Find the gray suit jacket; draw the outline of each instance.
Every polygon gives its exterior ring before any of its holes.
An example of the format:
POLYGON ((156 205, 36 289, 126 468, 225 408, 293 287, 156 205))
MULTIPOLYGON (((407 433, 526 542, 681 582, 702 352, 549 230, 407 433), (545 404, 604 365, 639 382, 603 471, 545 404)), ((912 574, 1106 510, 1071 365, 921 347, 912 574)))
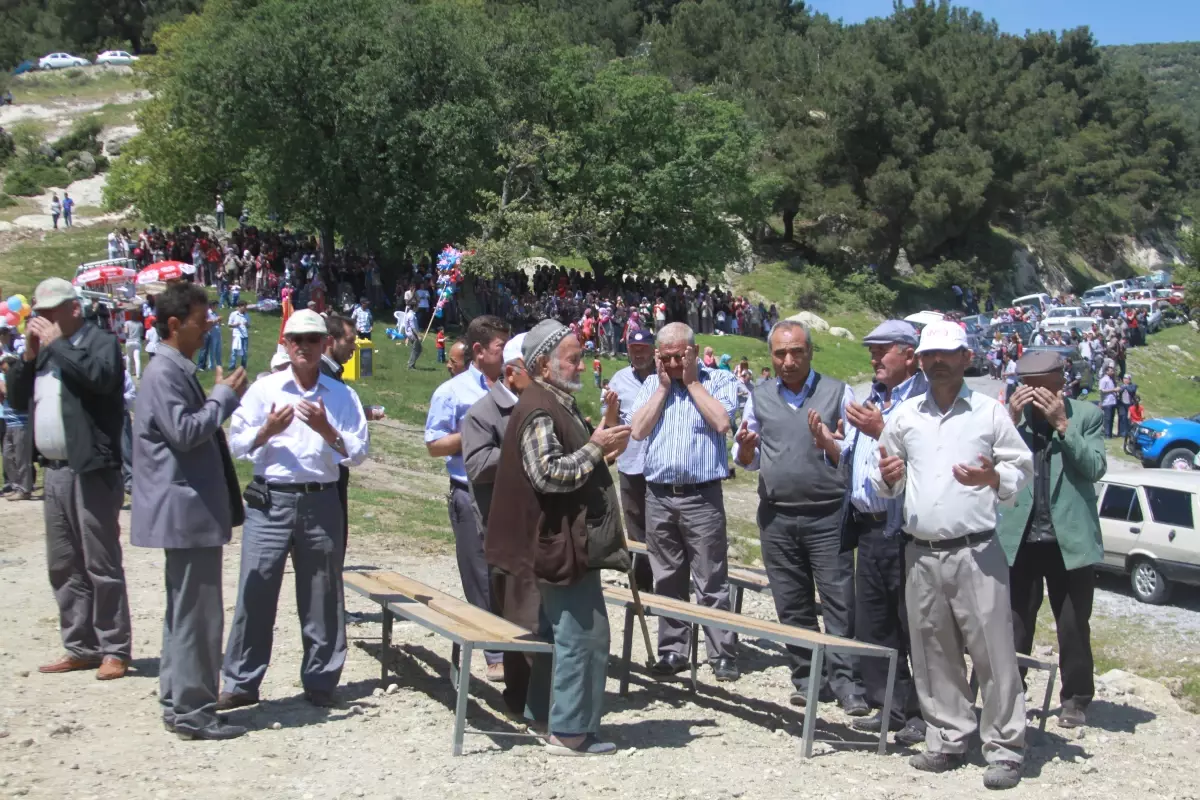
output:
POLYGON ((484 530, 487 523, 503 437, 516 402, 498 381, 491 388, 488 393, 473 404, 464 417, 461 436, 462 453, 472 493, 484 530))
POLYGON ((134 545, 170 549, 199 548, 221 546, 230 541, 233 524, 240 524, 241 498, 221 426, 240 403, 235 391, 217 384, 208 399, 195 377, 196 365, 173 348, 160 343, 157 357, 146 367, 137 398, 133 426, 133 474, 131 540, 134 545))

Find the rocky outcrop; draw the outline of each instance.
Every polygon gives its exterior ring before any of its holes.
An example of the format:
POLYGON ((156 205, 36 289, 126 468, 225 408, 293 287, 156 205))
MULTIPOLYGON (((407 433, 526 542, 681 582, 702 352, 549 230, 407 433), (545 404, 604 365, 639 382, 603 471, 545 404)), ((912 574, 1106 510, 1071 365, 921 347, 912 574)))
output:
POLYGON ((824 332, 830 332, 830 327, 829 323, 819 316, 809 311, 802 311, 786 319, 789 321, 801 323, 809 329, 824 332))

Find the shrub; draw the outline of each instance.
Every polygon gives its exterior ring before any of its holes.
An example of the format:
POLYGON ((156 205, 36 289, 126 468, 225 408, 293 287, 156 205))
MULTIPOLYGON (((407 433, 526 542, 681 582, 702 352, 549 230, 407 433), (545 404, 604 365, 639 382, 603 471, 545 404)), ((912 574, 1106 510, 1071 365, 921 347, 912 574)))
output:
POLYGON ((799 287, 796 300, 798 308, 819 311, 824 310, 827 304, 835 298, 836 288, 834 281, 823 268, 813 265, 808 265, 803 269, 798 282, 799 287))
POLYGON ((102 147, 99 137, 103 129, 103 125, 99 118, 94 115, 77 119, 73 124, 69 132, 51 145, 58 154, 86 150, 97 156, 101 151, 102 147))
POLYGON ((32 164, 26 163, 17 166, 10 170, 5 180, 4 193, 17 196, 32 196, 40 194, 48 187, 66 187, 70 185, 72 179, 65 168, 41 164, 32 164))
POLYGON ((872 311, 885 316, 889 315, 892 311, 899 293, 879 283, 877 277, 872 272, 855 272, 845 280, 842 291, 843 297, 843 304, 851 308, 858 306, 864 306, 872 311))
POLYGON ((16 154, 16 147, 12 136, 5 131, 0 130, 0 167, 2 167, 16 154))
POLYGON ((17 170, 9 171, 4 183, 4 191, 7 195, 24 196, 34 196, 40 194, 42 188, 35 178, 27 170, 17 170))
POLYGON ((12 207, 18 205, 18 201, 7 193, 0 193, 0 209, 12 207))

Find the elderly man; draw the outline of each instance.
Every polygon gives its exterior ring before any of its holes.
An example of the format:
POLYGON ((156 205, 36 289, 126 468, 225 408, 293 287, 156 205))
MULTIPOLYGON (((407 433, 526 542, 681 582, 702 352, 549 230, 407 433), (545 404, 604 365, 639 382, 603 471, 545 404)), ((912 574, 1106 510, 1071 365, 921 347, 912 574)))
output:
MULTIPOLYGON (((659 331, 656 341, 657 374, 646 379, 633 404, 632 439, 645 442, 643 472, 646 483, 646 535, 656 594, 686 600, 692 583, 700 605, 730 610, 727 525, 721 481, 728 477, 726 441, 737 406, 737 383, 730 372, 700 366, 693 331, 684 323, 668 323, 659 331)), ((658 661, 651 670, 656 676, 667 677, 689 669, 690 625, 663 617, 658 622, 658 661)), ((736 634, 706 627, 705 638, 709 661, 717 681, 734 681, 740 677, 736 656, 736 634)))
POLYGON ((7 398, 7 372, 21 361, 20 357, 11 352, 2 352, 0 356, 0 410, 4 416, 0 426, 3 442, 2 446, 4 473, 9 483, 6 488, 11 492, 7 498, 11 501, 31 500, 34 483, 32 462, 33 446, 30 432, 28 414, 19 413, 12 408, 7 398))
POLYGON ((166 609, 159 674, 159 698, 166 728, 184 739, 224 740, 245 734, 245 728, 220 722, 216 714, 224 614, 222 599, 222 551, 231 538, 232 527, 244 521, 239 484, 221 425, 233 412, 247 388, 246 372, 240 368, 223 380, 220 365, 211 397, 206 397, 195 376, 197 368, 192 358, 205 342, 210 324, 205 291, 191 283, 175 283, 157 298, 157 324, 161 338, 159 356, 146 369, 137 400, 133 446, 136 467, 132 501, 131 543, 165 550, 166 609))
POLYGON ((452 378, 467 370, 469 359, 465 340, 460 339, 452 344, 448 351, 447 356, 446 368, 449 374, 452 378))
POLYGON ((73 286, 64 279, 50 277, 35 289, 33 308, 39 315, 27 321, 26 346, 22 360, 8 369, 8 402, 16 412, 30 414, 34 445, 44 469, 44 511, 50 580, 58 606, 65 656, 38 669, 45 674, 98 668, 97 678, 106 680, 124 677, 131 654, 131 628, 117 517, 124 499, 121 472, 120 442, 124 417, 124 366, 117 337, 85 321, 73 286))
MULTIPOLYGON (((471 496, 469 482, 462 454, 462 423, 468 411, 501 377, 504 362, 503 351, 511 333, 507 323, 495 316, 481 314, 469 323, 465 339, 471 362, 467 370, 442 384, 433 392, 426 421, 425 441, 429 455, 444 458, 449 476, 448 510, 451 527, 454 534, 456 554, 464 595, 470 604, 491 611, 492 603, 487 565, 483 553, 483 535, 471 496)), ((503 653, 486 651, 487 679, 496 682, 503 680, 503 653)))
MULTIPOLYGON (((523 358, 534 378, 513 409, 502 446, 494 493, 506 501, 490 508, 486 549, 488 563, 508 575, 533 575, 538 583, 542 608, 539 631, 554 641, 553 674, 548 657, 535 657, 529 691, 530 699, 545 697, 552 682, 552 703, 549 713, 549 753, 568 756, 607 755, 616 750, 615 745, 599 740, 609 643, 609 626, 598 569, 628 569, 629 561, 617 509, 618 500, 605 459, 617 456, 628 440, 629 426, 615 425, 615 407, 594 431, 581 415, 572 396, 582 389, 583 350, 574 333, 557 321, 545 320, 528 333, 522 347, 523 358)), ((526 717, 536 719, 536 710, 527 706, 526 717)))
MULTIPOLYGON (((626 534, 631 541, 646 542, 646 482, 643 473, 645 441, 631 441, 617 461, 621 502, 626 534)), ((650 332, 639 330, 629 334, 627 345, 629 365, 617 371, 609 382, 610 391, 615 393, 619 406, 621 424, 631 424, 635 401, 647 379, 656 372, 654 345, 650 332)), ((649 557, 642 555, 634 555, 634 579, 641 590, 652 591, 653 577, 649 557)))
MULTIPOLYGON (((841 551, 842 506, 847 483, 840 467, 843 442, 832 433, 843 428, 847 406, 855 399, 848 385, 813 371, 811 339, 801 324, 784 320, 772 329, 768 342, 776 375, 776 383, 756 388, 748 400, 735 444, 736 462, 747 469, 759 471, 759 505, 758 514, 763 558, 780 622, 818 631, 814 588, 820 592, 826 633, 841 637, 854 636, 854 565, 852 553, 841 551)), ((801 648, 790 648, 792 659, 792 705, 804 706, 816 698, 836 699, 850 716, 865 716, 869 710, 855 679, 855 660, 848 655, 830 655, 820 686, 810 685, 811 656, 801 648)))
MULTIPOLYGON (((462 443, 464 462, 479 519, 480 530, 486 532, 503 442, 513 410, 531 379, 525 367, 521 349, 526 334, 521 334, 509 340, 504 348, 504 379, 493 383, 487 394, 471 406, 463 420, 462 443)), ((540 597, 533 573, 512 576, 494 568, 490 574, 493 612, 533 632, 538 628, 540 597)), ((519 719, 527 707, 530 672, 533 657, 522 653, 503 653, 505 689, 503 695, 510 718, 519 719)), ((545 725, 548 711, 544 697, 533 702, 535 724, 545 725)))
POLYGON ((277 604, 288 555, 292 554, 304 652, 301 675, 305 698, 315 706, 331 707, 346 655, 342 576, 344 553, 343 513, 336 491, 340 465, 354 466, 366 459, 369 443, 366 418, 356 393, 321 373, 320 367, 327 334, 326 321, 307 308, 291 315, 283 331, 291 368, 261 378, 252 385, 231 420, 230 445, 233 455, 254 462, 254 477, 244 494, 246 507, 237 602, 223 664, 225 689, 217 702, 220 710, 255 704, 270 660, 277 604))
POLYGON ((1017 652, 1031 653, 1037 617, 1044 594, 1048 594, 1054 615, 1059 646, 1062 708, 1058 725, 1069 729, 1086 724, 1086 710, 1094 694, 1090 620, 1095 584, 1094 566, 1103 561, 1103 547, 1094 485, 1106 474, 1107 458, 1101 431, 1102 415, 1094 404, 1064 398, 1063 362, 1056 352, 1027 353, 1017 364, 1022 383, 1009 401, 1009 413, 1021 436, 1033 453, 1033 481, 1018 494, 1015 507, 1006 513, 996 529, 1010 564, 1011 604, 1017 652))
POLYGON ((907 534, 905 599, 911 638, 914 680, 922 714, 927 724, 926 750, 909 761, 919 771, 942 772, 962 766, 970 737, 978 730, 987 763, 983 784, 990 789, 1012 788, 1020 782, 1025 730, 1025 704, 1013 642, 1007 562, 995 534, 997 501, 1010 503, 1033 474, 1032 457, 1005 410, 996 400, 971 390, 962 379, 973 358, 963 327, 951 321, 935 321, 924 327, 917 353, 930 390, 904 401, 888 420, 880 440, 880 460, 871 482, 882 497, 904 497, 904 529, 907 534), (976 720, 963 652, 964 643, 980 680, 983 699, 981 719, 976 720))
MULTIPOLYGON (((862 339, 870 352, 874 381, 866 404, 850 403, 846 409, 845 459, 849 477, 842 531, 842 550, 858 549, 855 565, 855 637, 860 641, 895 648, 899 654, 891 719, 886 722, 900 744, 912 745, 925 740, 926 731, 908 664, 909 639, 904 600, 904 539, 902 531, 903 498, 885 499, 875 491, 870 479, 878 463, 878 441, 886 422, 905 399, 926 392, 927 382, 917 366, 918 333, 908 322, 889 319, 862 339)), ((887 686, 887 666, 881 659, 863 658, 858 661, 867 704, 881 709, 887 686)), ((857 730, 879 731, 884 722, 880 714, 852 722, 857 730)))

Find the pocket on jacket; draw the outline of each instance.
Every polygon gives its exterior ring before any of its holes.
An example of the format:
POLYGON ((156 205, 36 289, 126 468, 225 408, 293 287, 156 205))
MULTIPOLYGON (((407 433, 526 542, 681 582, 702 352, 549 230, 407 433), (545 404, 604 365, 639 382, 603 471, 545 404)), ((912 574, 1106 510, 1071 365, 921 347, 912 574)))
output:
POLYGON ((536 545, 534 564, 534 574, 540 580, 550 583, 570 583, 581 571, 578 567, 573 537, 567 533, 559 532, 539 536, 536 545))

